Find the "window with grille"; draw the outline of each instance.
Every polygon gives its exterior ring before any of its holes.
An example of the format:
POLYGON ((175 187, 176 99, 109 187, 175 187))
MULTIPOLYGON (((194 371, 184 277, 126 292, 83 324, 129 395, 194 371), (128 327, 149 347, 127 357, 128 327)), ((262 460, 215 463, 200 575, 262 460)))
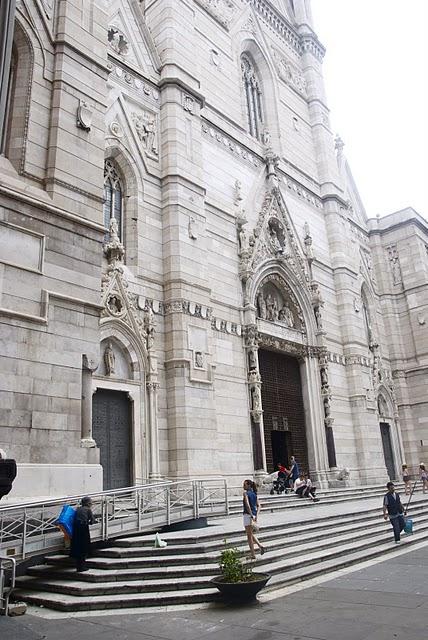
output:
POLYGON ((254 137, 261 141, 264 128, 264 120, 262 100, 262 93, 256 71, 252 62, 246 55, 241 55, 241 62, 242 77, 244 85, 246 104, 247 116, 249 133, 254 137))
POLYGON ((123 223, 122 218, 123 192, 120 177, 112 161, 108 159, 105 161, 104 172, 104 205, 103 209, 104 225, 107 230, 110 228, 110 219, 115 218, 118 225, 118 232, 120 240, 122 240, 122 229, 123 223))

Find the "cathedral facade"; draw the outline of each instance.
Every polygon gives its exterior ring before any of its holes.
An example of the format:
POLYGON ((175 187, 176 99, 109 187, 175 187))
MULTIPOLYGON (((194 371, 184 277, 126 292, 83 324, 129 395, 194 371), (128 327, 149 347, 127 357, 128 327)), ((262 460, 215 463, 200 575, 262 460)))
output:
POLYGON ((62 495, 120 487, 166 478, 224 476, 237 484, 246 476, 262 478, 293 455, 320 485, 367 484, 399 477, 403 462, 415 471, 428 453, 428 223, 411 208, 383 217, 367 217, 345 157, 343 141, 332 134, 322 74, 325 49, 316 36, 309 0, 21 0, 2 3, 2 45, 0 109, 2 136, 0 163, 0 446, 19 462, 15 495, 62 495))

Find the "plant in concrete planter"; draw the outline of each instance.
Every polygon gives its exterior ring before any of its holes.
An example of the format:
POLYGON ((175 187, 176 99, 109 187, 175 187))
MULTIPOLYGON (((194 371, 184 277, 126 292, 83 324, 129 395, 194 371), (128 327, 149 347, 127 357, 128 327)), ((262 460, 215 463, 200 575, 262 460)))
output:
POLYGON ((244 563, 238 548, 227 547, 221 552, 219 566, 220 564, 221 575, 214 578, 211 581, 219 590, 225 599, 230 600, 248 600, 253 599, 256 595, 266 584, 270 578, 269 574, 253 572, 252 567, 244 563))

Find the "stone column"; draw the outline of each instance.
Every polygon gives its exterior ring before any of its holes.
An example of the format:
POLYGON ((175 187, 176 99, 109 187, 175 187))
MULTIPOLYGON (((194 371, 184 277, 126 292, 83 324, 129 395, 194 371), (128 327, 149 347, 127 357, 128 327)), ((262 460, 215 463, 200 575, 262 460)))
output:
POLYGON ((148 381, 146 385, 148 397, 148 411, 149 455, 149 478, 152 480, 156 480, 161 478, 160 470, 159 451, 158 426, 157 415, 157 399, 159 386, 159 382, 154 382, 148 381))
POLYGON ((308 452, 308 456, 311 469, 311 474, 317 482, 326 483, 329 468, 327 452, 326 434, 324 428, 324 416, 320 393, 319 376, 319 365, 317 357, 310 355, 305 357, 301 365, 302 392, 304 401, 305 418, 308 452))
POLYGON ((92 436, 92 399, 93 395, 92 382, 92 374, 98 367, 98 363, 94 358, 90 358, 85 353, 82 357, 82 393, 81 416, 81 447, 86 448, 92 448, 97 446, 92 436))
POLYGON ((0 143, 1 141, 0 149, 2 145, 6 117, 9 87, 10 68, 14 33, 15 15, 15 10, 16 0, 3 0, 0 3, 0 143))
POLYGON ((258 344, 257 329, 255 325, 251 325, 246 327, 245 338, 245 343, 248 372, 248 382, 252 438, 254 467, 256 476, 261 476, 267 473, 265 447, 263 421, 263 415, 261 393, 261 381, 258 360, 258 344))

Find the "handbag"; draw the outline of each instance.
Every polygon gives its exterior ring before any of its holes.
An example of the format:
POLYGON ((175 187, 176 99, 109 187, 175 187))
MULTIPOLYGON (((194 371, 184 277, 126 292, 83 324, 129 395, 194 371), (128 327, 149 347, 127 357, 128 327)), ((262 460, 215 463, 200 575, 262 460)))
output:
POLYGON ((259 531, 259 526, 255 520, 252 520, 251 523, 252 530, 255 534, 256 533, 259 531))

